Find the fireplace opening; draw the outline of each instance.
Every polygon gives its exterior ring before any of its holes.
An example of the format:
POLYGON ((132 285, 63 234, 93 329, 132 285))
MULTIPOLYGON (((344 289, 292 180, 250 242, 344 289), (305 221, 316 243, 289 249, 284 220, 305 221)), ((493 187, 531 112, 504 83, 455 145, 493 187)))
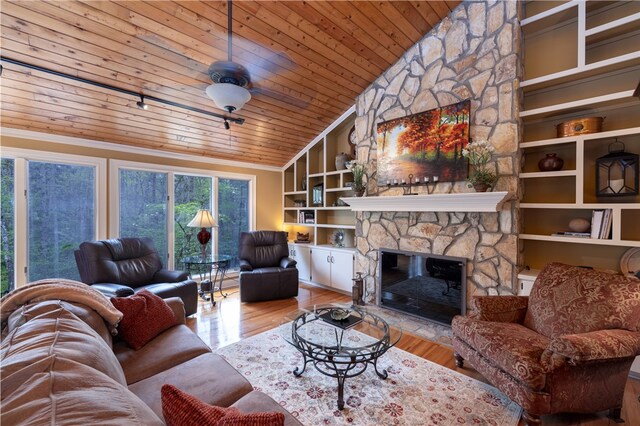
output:
POLYGON ((377 297, 377 302, 380 306, 414 315, 443 324, 450 325, 454 315, 464 315, 466 303, 466 258, 461 258, 387 249, 379 249, 379 275, 377 297))

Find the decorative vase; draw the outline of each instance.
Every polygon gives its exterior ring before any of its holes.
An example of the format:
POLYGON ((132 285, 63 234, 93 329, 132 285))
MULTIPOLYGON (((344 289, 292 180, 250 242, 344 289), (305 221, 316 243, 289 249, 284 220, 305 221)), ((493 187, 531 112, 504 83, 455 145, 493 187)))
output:
POLYGON ((476 192, 486 192, 490 187, 488 184, 484 183, 476 183, 478 184, 474 184, 473 186, 476 192))
POLYGON ((559 156, 558 158, 556 153, 550 153, 546 154, 545 158, 541 159, 538 163, 538 167, 540 171, 557 171, 562 169, 564 162, 559 156))
POLYGON ((571 231, 576 232, 588 232, 591 226, 591 222, 588 220, 584 218, 574 218, 569 222, 568 226, 571 231))
POLYGON ((302 191, 306 191, 307 187, 307 179, 306 175, 303 175, 301 183, 301 189, 302 191))
POLYGON ((345 161, 346 162, 350 160, 351 160, 351 156, 349 154, 342 152, 341 152, 336 155, 335 162, 335 166, 337 171, 346 169, 345 161))
POLYGON ((360 197, 364 196, 365 190, 367 188, 361 187, 363 188, 353 188, 353 190, 354 196, 359 197, 360 197))

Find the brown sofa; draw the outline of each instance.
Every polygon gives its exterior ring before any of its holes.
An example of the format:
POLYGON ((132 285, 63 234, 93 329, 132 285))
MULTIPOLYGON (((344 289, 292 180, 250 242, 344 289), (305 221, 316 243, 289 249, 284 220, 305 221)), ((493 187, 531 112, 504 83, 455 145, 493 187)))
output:
POLYGON ((171 384, 209 404, 236 407, 243 412, 276 411, 285 413, 285 425, 301 425, 298 421, 267 395, 253 390, 249 382, 223 359, 217 355, 184 324, 185 313, 182 301, 178 298, 166 299, 181 323, 163 332, 138 351, 134 351, 121 341, 113 340, 103 319, 92 309, 82 304, 53 300, 26 305, 11 314, 3 331, 1 352, 1 404, 0 423, 4 425, 63 425, 68 424, 163 425, 160 390, 164 383, 171 384))
POLYGON ((453 341, 457 366, 462 367, 465 359, 486 378, 525 410, 523 417, 528 425, 540 425, 540 416, 561 412, 587 413, 609 410, 609 417, 619 420, 624 391, 630 368, 635 356, 640 355, 640 281, 618 275, 560 264, 553 263, 546 266, 537 277, 529 297, 519 296, 493 296, 473 297, 473 311, 468 317, 456 316, 452 323, 453 341))
POLYGON ((164 299, 171 297, 179 297, 184 301, 186 315, 191 315, 197 312, 198 300, 198 292, 197 283, 190 279, 187 272, 163 269, 163 263, 151 239, 146 238, 122 238, 106 240, 82 242, 74 254, 82 282, 92 286, 100 291, 108 297, 125 297, 145 289, 164 299))
POLYGON ((288 257, 289 253, 286 232, 280 231, 255 231, 241 233, 239 247, 240 271, 239 277, 240 297, 241 302, 254 302, 294 297, 298 295, 298 271, 296 267, 296 261, 288 257))

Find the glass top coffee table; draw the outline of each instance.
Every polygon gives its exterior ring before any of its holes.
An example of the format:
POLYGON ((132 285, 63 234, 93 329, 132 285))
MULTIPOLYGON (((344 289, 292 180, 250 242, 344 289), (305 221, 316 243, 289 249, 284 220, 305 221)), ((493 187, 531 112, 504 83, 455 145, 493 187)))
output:
POLYGON ((387 379, 387 370, 378 371, 377 361, 384 353, 398 342, 402 335, 402 329, 395 327, 391 327, 380 317, 369 312, 363 307, 357 306, 319 305, 291 312, 285 319, 289 326, 282 327, 283 338, 302 354, 304 363, 301 368, 297 367, 292 373, 297 377, 303 374, 308 363, 312 363, 320 373, 338 379, 338 398, 337 405, 341 411, 344 407, 344 379, 357 376, 365 372, 370 363, 381 379, 387 379))

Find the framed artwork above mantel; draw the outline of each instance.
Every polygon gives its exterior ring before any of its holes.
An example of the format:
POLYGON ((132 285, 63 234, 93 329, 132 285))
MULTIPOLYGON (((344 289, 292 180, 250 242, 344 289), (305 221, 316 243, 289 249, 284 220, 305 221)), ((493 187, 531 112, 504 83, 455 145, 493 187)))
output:
POLYGON ((468 161, 462 155, 462 151, 469 142, 470 99, 453 104, 377 124, 377 182, 379 186, 401 183, 410 174, 419 181, 461 181, 467 179, 468 161))

